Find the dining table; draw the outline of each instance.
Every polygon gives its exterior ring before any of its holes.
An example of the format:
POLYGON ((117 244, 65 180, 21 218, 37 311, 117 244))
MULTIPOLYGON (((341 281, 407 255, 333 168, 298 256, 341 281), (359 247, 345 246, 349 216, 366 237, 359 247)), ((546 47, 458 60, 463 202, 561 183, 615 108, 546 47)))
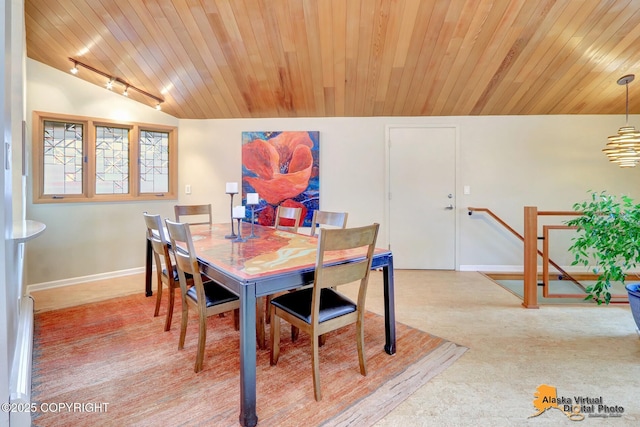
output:
MULTIPOLYGON (((317 237, 275 229, 270 227, 242 222, 238 231, 241 238, 229 238, 230 223, 195 225, 190 226, 194 247, 202 272, 239 296, 240 302, 240 341, 240 410, 239 421, 242 426, 255 426, 259 422, 256 407, 256 362, 258 342, 256 332, 257 301, 262 297, 297 288, 313 283, 317 250, 317 237)), ((389 249, 375 248, 371 269, 382 269, 384 293, 385 341, 384 351, 391 356, 396 353, 396 344, 393 257, 389 249)), ((362 256, 348 251, 339 251, 327 262, 334 263, 344 263, 351 262, 362 256)), ((148 243, 145 288, 146 296, 152 295, 151 284, 152 259, 148 243)))

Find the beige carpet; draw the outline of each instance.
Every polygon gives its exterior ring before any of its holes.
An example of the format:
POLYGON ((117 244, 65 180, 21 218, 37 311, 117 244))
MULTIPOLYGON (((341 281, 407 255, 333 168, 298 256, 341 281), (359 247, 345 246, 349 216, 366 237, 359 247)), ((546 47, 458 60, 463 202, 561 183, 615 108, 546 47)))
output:
MULTIPOLYGON (((239 405, 238 355, 238 333, 232 328, 232 316, 210 318, 204 371, 198 374, 193 373, 197 333, 196 317, 191 317, 184 351, 177 351, 179 330, 177 321, 170 332, 163 332, 163 317, 152 318, 154 299, 138 294, 59 310, 36 313, 33 396, 36 403, 108 404, 101 413, 64 410, 54 412, 39 412, 34 419, 35 426, 98 425, 102 426, 143 425, 193 425, 238 426, 239 405)), ((323 400, 317 403, 313 398, 308 338, 302 334, 296 344, 284 336, 278 366, 269 366, 268 350, 258 350, 257 383, 259 426, 337 425, 368 426, 379 420, 413 392, 449 366, 463 354, 466 348, 402 324, 397 325, 397 355, 391 356, 384 353, 384 324, 381 316, 370 313, 367 317, 366 331, 368 376, 359 375, 354 328, 328 334, 327 345, 320 349, 323 400)))

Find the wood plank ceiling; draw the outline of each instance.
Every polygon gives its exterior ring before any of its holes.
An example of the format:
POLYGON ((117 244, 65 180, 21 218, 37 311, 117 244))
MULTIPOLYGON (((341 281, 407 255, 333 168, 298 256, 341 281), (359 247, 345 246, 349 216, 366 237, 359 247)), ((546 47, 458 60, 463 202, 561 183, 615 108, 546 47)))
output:
MULTIPOLYGON (((176 0, 115 1, 111 0, 25 0, 25 20, 28 57, 68 73, 71 57, 164 99, 162 110, 179 118, 339 117, 400 116, 594 114, 623 114, 625 110, 625 88, 615 83, 623 74, 640 73, 640 0, 176 0)), ((640 113, 640 77, 629 85, 630 113, 640 113)), ((106 79, 81 67, 77 77, 104 86, 106 79)), ((133 98, 153 106, 154 100, 133 94, 133 98)))

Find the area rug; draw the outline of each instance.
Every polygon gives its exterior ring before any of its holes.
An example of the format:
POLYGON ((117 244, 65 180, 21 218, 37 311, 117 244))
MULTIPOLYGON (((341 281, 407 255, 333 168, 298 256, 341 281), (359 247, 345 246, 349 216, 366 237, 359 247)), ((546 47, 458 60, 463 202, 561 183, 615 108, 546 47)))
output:
MULTIPOLYGON (((33 400, 40 409, 33 414, 33 425, 42 427, 78 425, 89 426, 237 426, 239 413, 239 334, 233 329, 233 315, 209 317, 204 370, 197 374, 193 372, 197 343, 197 317, 190 316, 185 349, 178 351, 180 301, 178 300, 171 331, 163 332, 164 312, 158 317, 152 317, 155 299, 133 295, 90 304, 35 314, 33 400)), ((365 327, 368 376, 360 376, 355 339, 355 327, 348 327, 328 334, 326 343, 320 350, 320 373, 323 401, 315 402, 313 394, 309 338, 302 333, 296 342, 291 342, 287 326, 283 327, 280 358, 277 366, 269 366, 269 350, 257 350, 257 410, 260 426, 368 426, 379 420, 417 389, 453 363, 465 352, 467 348, 402 324, 397 324, 397 353, 391 357, 384 352, 384 318, 368 312, 365 327)))

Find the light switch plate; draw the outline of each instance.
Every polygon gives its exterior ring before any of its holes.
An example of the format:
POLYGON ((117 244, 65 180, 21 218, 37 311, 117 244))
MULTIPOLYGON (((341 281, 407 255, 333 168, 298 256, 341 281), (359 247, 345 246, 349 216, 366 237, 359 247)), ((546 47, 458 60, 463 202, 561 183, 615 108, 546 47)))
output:
POLYGON ((463 194, 465 195, 469 195, 471 190, 470 191, 470 187, 469 185, 465 185, 463 188, 463 194))

